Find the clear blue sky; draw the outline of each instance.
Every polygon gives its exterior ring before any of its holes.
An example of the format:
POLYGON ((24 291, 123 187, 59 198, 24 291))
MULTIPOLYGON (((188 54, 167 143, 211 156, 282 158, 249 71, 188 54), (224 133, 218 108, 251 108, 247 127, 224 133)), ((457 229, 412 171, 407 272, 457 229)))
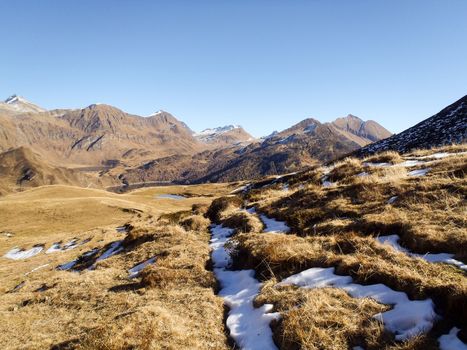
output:
POLYGON ((307 117, 328 121, 351 113, 366 119, 374 119, 392 131, 399 132, 433 114, 467 93, 467 0, 228 0, 145 1, 141 0, 15 1, 0 0, 0 99, 16 93, 47 108, 82 107, 97 102, 111 104, 131 113, 147 115, 159 109, 168 110, 195 130, 233 123, 240 124, 257 137, 282 129, 307 117))

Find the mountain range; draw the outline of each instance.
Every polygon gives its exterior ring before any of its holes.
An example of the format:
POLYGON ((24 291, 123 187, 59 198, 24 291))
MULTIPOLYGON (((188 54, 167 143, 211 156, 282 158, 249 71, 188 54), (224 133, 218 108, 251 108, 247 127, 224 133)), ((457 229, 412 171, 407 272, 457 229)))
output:
MULTIPOLYGON (((365 121, 351 114, 328 123, 322 123, 312 118, 306 119, 284 130, 259 139, 254 138, 240 126, 236 125, 207 129, 197 133, 168 112, 160 111, 146 117, 130 114, 110 105, 95 104, 79 109, 63 109, 47 110, 15 95, 0 103, 0 152, 7 152, 9 168, 16 170, 8 172, 4 166, 2 178, 8 178, 9 185, 2 188, 16 189, 44 184, 65 183, 90 186, 126 186, 137 183, 159 182, 190 183, 232 181, 258 178, 262 176, 295 172, 320 162, 327 162, 353 152, 365 153, 377 149, 390 149, 392 145, 409 144, 409 139, 422 138, 434 141, 436 135, 427 133, 426 129, 440 127, 446 136, 436 144, 465 140, 465 97, 428 120, 398 135, 393 135, 375 121, 365 121), (18 166, 14 165, 13 159, 17 159, 18 166), (61 169, 58 173, 49 169, 61 169), (414 132, 423 127, 423 132, 414 132)), ((410 146, 397 150, 407 150, 410 146)))

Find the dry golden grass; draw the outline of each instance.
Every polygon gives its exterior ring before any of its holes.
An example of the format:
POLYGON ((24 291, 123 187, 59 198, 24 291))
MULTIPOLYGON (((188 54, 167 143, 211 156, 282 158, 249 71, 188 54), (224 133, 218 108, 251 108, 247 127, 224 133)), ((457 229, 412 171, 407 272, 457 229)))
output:
POLYGON ((342 290, 330 288, 316 289, 312 290, 293 287, 275 288, 274 280, 268 282, 263 288, 261 294, 256 300, 257 304, 268 303, 273 303, 277 311, 281 312, 282 318, 275 330, 276 340, 281 349, 308 349, 312 350, 325 349, 347 349, 353 346, 362 345, 367 349, 380 349, 382 343, 387 343, 391 341, 391 335, 384 332, 384 328, 380 322, 373 318, 375 314, 386 311, 388 307, 366 298, 362 299, 354 299, 342 290))
POLYGON ((201 215, 191 215, 184 219, 180 222, 180 225, 184 227, 185 229, 195 231, 207 231, 211 223, 209 220, 201 215))
MULTIPOLYGON (((21 216, 30 215, 31 219, 24 223, 8 219, 8 227, 17 234, 11 238, 2 237, 2 254, 14 245, 46 243, 46 248, 54 241, 68 241, 75 236, 81 239, 92 238, 90 242, 73 250, 51 254, 42 253, 24 261, 15 261, 1 258, 0 276, 3 282, 0 290, 3 294, 0 304, 0 348, 5 349, 45 349, 54 347, 62 349, 228 349, 223 321, 224 309, 222 299, 216 296, 217 282, 209 268, 210 254, 209 243, 210 235, 206 228, 207 220, 199 215, 214 197, 199 196, 201 192, 214 196, 221 194, 220 186, 214 186, 210 193, 206 185, 188 190, 198 196, 182 200, 154 200, 157 188, 120 195, 100 191, 56 186, 41 188, 1 198, 0 204, 21 216), (85 269, 96 260, 91 258, 76 265, 82 272, 59 271, 55 269, 58 265, 72 260, 95 247, 100 249, 98 256, 113 242, 123 239, 124 251, 98 263, 93 271, 85 269), (183 227, 165 220, 158 220, 158 214, 180 211, 187 212, 193 222, 183 227), (128 279, 128 269, 155 256, 156 262, 145 269, 137 279, 128 279), (40 222, 46 204, 57 202, 53 211, 63 222, 49 217, 40 222), (126 236, 116 232, 115 227, 129 222, 135 228, 126 236), (21 282, 25 282, 22 288, 6 294, 21 282), (44 264, 48 265, 26 276, 31 270, 44 264), (82 213, 71 204, 82 203, 82 213), (50 221, 50 235, 47 234, 47 220, 50 221), (69 220, 62 219, 69 210, 69 220)), ((173 189, 164 189, 160 192, 181 193, 173 189)), ((180 189, 184 194, 188 192, 186 187, 180 189)), ((227 193, 230 189, 228 185, 223 186, 227 193)))
MULTIPOLYGON (((401 244, 416 253, 451 253, 465 262, 467 258, 466 202, 467 184, 465 175, 467 168, 467 154, 438 159, 426 159, 427 163, 410 168, 398 165, 405 159, 392 151, 365 160, 372 162, 386 162, 396 164, 392 167, 364 167, 359 159, 346 158, 330 168, 329 180, 338 183, 325 189, 321 184, 323 169, 317 168, 298 175, 290 180, 292 191, 286 194, 274 188, 265 188, 252 191, 245 197, 268 215, 287 222, 294 234, 284 235, 262 234, 242 234, 235 236, 232 246, 236 247, 234 263, 236 268, 253 268, 266 285, 256 300, 257 304, 272 303, 276 309, 282 312, 283 320, 274 327, 276 342, 286 349, 347 349, 351 346, 362 345, 367 349, 437 349, 437 329, 457 326, 467 330, 467 280, 464 272, 453 265, 428 262, 420 258, 415 258, 375 241, 377 235, 398 234, 401 238, 401 244), (375 322, 370 317, 380 305, 374 303, 367 313, 356 309, 359 301, 337 290, 306 291, 296 288, 279 289, 273 287, 277 281, 311 267, 334 267, 337 274, 352 276, 356 282, 364 284, 382 283, 396 290, 405 291, 411 299, 432 298, 443 318, 430 333, 416 337, 405 343, 397 343, 376 324, 363 326, 361 322, 375 322), (425 177, 411 177, 406 174, 414 168, 431 168, 425 177), (393 203, 387 204, 391 197, 397 197, 393 203), (356 176, 365 170, 367 176, 356 176)), ((416 153, 422 155, 438 152, 464 151, 465 146, 416 153)))
POLYGON ((394 151, 386 151, 371 156, 366 158, 363 160, 364 162, 375 163, 388 163, 395 164, 403 162, 403 160, 402 156, 398 153, 394 151))
POLYGON ((214 200, 211 204, 209 208, 206 213, 206 217, 210 219, 212 222, 219 223, 222 218, 223 213, 229 210, 234 211, 240 208, 243 204, 243 200, 236 196, 224 196, 226 197, 221 197, 214 200))
POLYGON ((251 233, 255 232, 257 233, 263 230, 264 226, 260 219, 255 215, 253 215, 245 211, 238 211, 231 213, 227 214, 223 220, 223 224, 228 227, 235 229, 235 232, 237 233, 244 232, 242 233, 251 232, 251 233))
POLYGON ((355 158, 345 158, 345 159, 334 164, 333 168, 329 174, 329 180, 333 182, 340 182, 344 180, 344 179, 348 179, 364 171, 364 168, 360 160, 355 158))
POLYGON ((431 149, 419 149, 407 154, 407 156, 425 156, 433 154, 433 153, 442 152, 454 153, 465 152, 467 151, 467 146, 464 142, 464 144, 454 144, 446 146, 435 147, 431 149))
POLYGON ((216 283, 213 273, 205 269, 210 257, 208 242, 209 232, 186 231, 179 226, 154 226, 134 221, 135 228, 125 242, 125 251, 98 263, 95 270, 85 270, 80 273, 54 270, 53 267, 30 275, 25 286, 16 292, 5 295, 0 306, 0 343, 4 349, 28 348, 33 349, 45 348, 61 344, 66 348, 93 349, 126 349, 130 348, 155 349, 218 349, 227 348, 223 322, 223 301, 215 295, 216 283), (128 280, 128 268, 155 256, 156 262, 142 271, 140 279, 128 280), (45 281, 50 288, 42 292, 35 292, 45 281))

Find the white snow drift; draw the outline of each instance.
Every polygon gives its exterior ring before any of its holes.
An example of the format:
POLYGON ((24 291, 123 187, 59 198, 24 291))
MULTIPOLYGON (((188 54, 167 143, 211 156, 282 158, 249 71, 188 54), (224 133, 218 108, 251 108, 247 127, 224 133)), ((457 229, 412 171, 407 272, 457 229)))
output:
POLYGON ((444 253, 434 253, 418 254, 410 252, 399 244, 400 237, 395 234, 394 235, 382 236, 378 237, 377 239, 380 243, 389 245, 396 250, 407 254, 411 256, 421 258, 429 262, 435 263, 440 262, 454 265, 458 267, 463 270, 467 270, 467 265, 460 261, 453 258, 454 254, 444 253))
POLYGON ((7 252, 4 256, 6 258, 14 260, 21 260, 30 258, 38 254, 44 249, 44 245, 42 245, 35 246, 28 250, 26 250, 16 247, 7 252))
POLYGON ((263 223, 264 223, 266 227, 265 226, 264 232, 273 233, 286 233, 290 231, 290 229, 285 222, 276 220, 277 219, 267 217, 266 215, 262 214, 260 214, 260 218, 263 223))
POLYGON ((232 337, 240 348, 246 350, 262 349, 266 350, 271 349, 277 349, 272 339, 272 331, 269 325, 272 320, 280 317, 279 313, 270 313, 273 306, 270 304, 266 304, 259 308, 254 308, 253 301, 260 291, 261 285, 254 277, 254 270, 228 270, 231 263, 231 258, 225 246, 233 232, 232 229, 217 225, 211 227, 212 237, 210 245, 212 249, 212 258, 214 266, 214 272, 221 286, 219 295, 223 297, 226 304, 230 308, 226 322, 232 337))
POLYGON ((129 278, 134 278, 138 277, 139 273, 146 267, 155 262, 156 258, 154 257, 153 257, 139 264, 128 270, 129 274, 129 278))

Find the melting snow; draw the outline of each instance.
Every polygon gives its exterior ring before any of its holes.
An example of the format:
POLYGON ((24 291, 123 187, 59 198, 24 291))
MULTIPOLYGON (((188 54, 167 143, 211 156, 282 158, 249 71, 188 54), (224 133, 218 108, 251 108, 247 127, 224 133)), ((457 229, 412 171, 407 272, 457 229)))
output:
POLYGON ((326 180, 323 180, 322 182, 322 186, 326 188, 331 187, 335 184, 334 183, 326 180))
POLYGON ((396 199, 397 201, 398 196, 394 196, 390 198, 389 199, 387 202, 387 204, 391 204, 395 203, 396 199))
POLYGON ((425 169, 419 169, 408 172, 408 176, 425 176, 431 169, 432 168, 427 168, 425 169))
POLYGON ((272 309, 272 305, 266 304, 256 309, 253 304, 253 300, 260 291, 261 285, 254 277, 254 270, 245 270, 231 271, 227 269, 231 263, 229 252, 225 249, 225 245, 233 233, 233 229, 222 227, 221 225, 211 226, 212 237, 210 245, 213 251, 212 258, 214 265, 214 272, 221 285, 221 289, 219 295, 223 297, 226 305, 230 308, 226 323, 232 337, 240 348, 249 350, 260 349, 277 349, 272 339, 272 331, 269 325, 272 320, 280 317, 280 313, 269 313, 272 309))
POLYGON ((384 162, 378 163, 364 162, 363 164, 364 166, 373 167, 389 167, 393 165, 390 163, 384 162))
POLYGON ((226 228, 219 225, 211 227, 212 237, 210 241, 210 246, 212 250, 212 257, 213 263, 215 268, 226 268, 230 265, 231 261, 229 253, 224 246, 227 242, 230 236, 233 234, 234 230, 230 228, 226 228))
POLYGON ((86 239, 79 243, 79 239, 75 238, 68 242, 63 245, 63 247, 62 248, 61 242, 57 242, 47 249, 45 253, 48 254, 59 252, 61 252, 71 250, 90 241, 92 239, 86 239))
POLYGON ((427 162, 416 160, 407 160, 403 162, 395 165, 399 166, 408 167, 412 167, 418 165, 426 163, 427 162))
POLYGON ((267 217, 266 215, 262 214, 260 214, 260 218, 263 223, 264 223, 266 227, 263 232, 276 233, 286 233, 290 231, 290 229, 285 222, 279 221, 275 219, 267 217))
POLYGON ((230 309, 226 322, 227 326, 230 331, 230 335, 241 349, 277 349, 272 339, 272 331, 269 325, 271 321, 280 317, 280 313, 270 313, 274 305, 266 304, 258 308, 254 308, 253 301, 260 291, 261 285, 254 277, 255 271, 251 270, 230 271, 222 268, 216 268, 214 271, 222 287, 219 295, 224 298, 225 303, 230 309))
POLYGON ((149 259, 148 260, 141 263, 128 270, 129 274, 129 278, 136 278, 143 269, 149 265, 154 263, 156 259, 154 256, 153 258, 149 259))
POLYGON ((358 174, 355 176, 361 177, 365 177, 369 175, 367 172, 362 172, 358 174))
POLYGON ((185 197, 180 195, 168 194, 160 194, 162 195, 158 195, 157 198, 163 198, 168 199, 181 200, 187 198, 185 197))
POLYGON ((433 158, 440 159, 451 156, 454 156, 467 154, 467 152, 450 153, 446 152, 440 152, 429 155, 418 157, 421 159, 433 158))
POLYGON ((45 267, 49 266, 48 262, 47 264, 42 265, 37 267, 26 273, 25 272, 25 276, 26 276, 36 271, 45 267))
POLYGON ((231 191, 230 194, 236 194, 241 192, 245 192, 248 191, 248 190, 251 186, 251 184, 247 184, 243 186, 241 186, 231 191))
POLYGON ((62 251, 61 244, 59 242, 52 244, 52 246, 50 248, 49 247, 45 253, 48 254, 57 252, 61 252, 62 251))
POLYGON ((394 234, 395 235, 381 236, 376 239, 381 243, 386 244, 392 246, 395 250, 406 253, 411 256, 421 258, 429 262, 434 263, 439 262, 454 265, 463 270, 467 270, 467 265, 460 261, 453 258, 454 254, 444 253, 434 253, 420 254, 412 253, 403 247, 399 243, 400 238, 398 235, 394 234))
POLYGON ((108 258, 118 253, 124 249, 121 246, 122 241, 116 241, 112 243, 109 249, 104 252, 101 256, 96 259, 96 261, 100 261, 108 258))
POLYGON ((60 270, 65 270, 63 271, 69 270, 75 266, 78 262, 78 260, 74 260, 69 262, 58 266, 57 269, 60 270))
POLYGON ((28 259, 40 253, 44 248, 42 245, 40 246, 35 246, 32 248, 28 250, 21 249, 16 247, 12 249, 4 255, 4 257, 9 259, 16 260, 28 259))
POLYGON ((467 350, 467 345, 460 340, 457 336, 458 332, 459 332, 459 328, 453 327, 449 333, 449 334, 441 336, 438 340, 440 346, 440 350, 467 350))
POLYGON ((352 297, 359 298, 369 297, 383 304, 393 305, 392 309, 382 313, 377 314, 373 317, 382 321, 387 329, 395 334, 396 340, 402 341, 410 338, 418 334, 428 332, 432 327, 437 316, 434 310, 434 305, 431 299, 421 300, 409 300, 407 296, 404 292, 395 291, 383 284, 363 285, 352 283, 352 278, 349 276, 340 276, 334 274, 334 268, 312 268, 291 276, 277 284, 281 286, 288 285, 295 285, 305 288, 316 288, 331 287, 340 288, 349 293, 352 297))

